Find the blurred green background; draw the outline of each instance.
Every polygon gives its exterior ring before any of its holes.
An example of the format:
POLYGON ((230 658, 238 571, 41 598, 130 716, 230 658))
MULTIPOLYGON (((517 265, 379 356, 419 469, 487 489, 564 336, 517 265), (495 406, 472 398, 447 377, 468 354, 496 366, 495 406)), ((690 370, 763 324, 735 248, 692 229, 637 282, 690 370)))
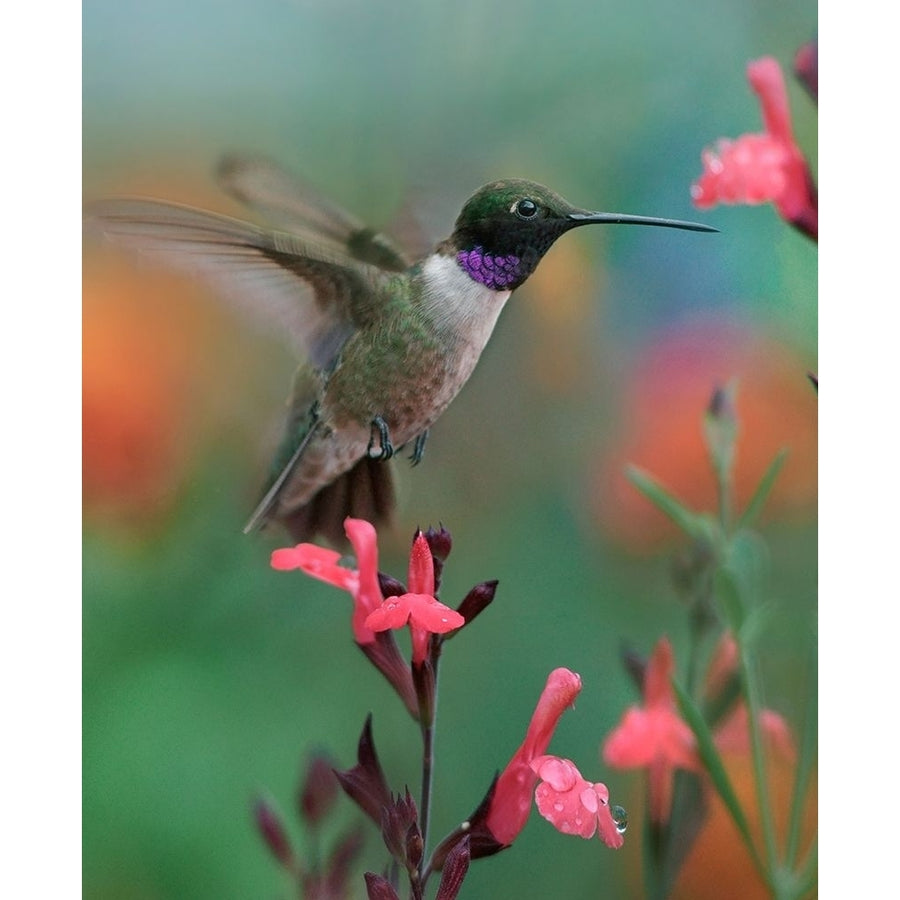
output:
MULTIPOLYGON (((561 664, 581 673, 585 690, 550 744, 639 818, 639 776, 604 768, 597 747, 636 695, 618 659, 624 641, 646 654, 663 632, 683 649, 687 630, 668 572, 681 541, 621 477, 626 461, 643 465, 694 506, 713 506, 712 481, 701 446, 701 412, 715 385, 738 378, 738 496, 745 498, 779 447, 792 451, 760 529, 769 549, 772 619, 765 640, 766 703, 796 720, 811 686, 802 679, 802 648, 813 645, 816 613, 816 400, 804 376, 817 368, 816 247, 782 223, 770 206, 692 210, 689 185, 700 173, 700 150, 720 137, 761 130, 760 112, 744 76, 748 60, 773 54, 788 72, 795 50, 816 34, 816 4, 807 0, 661 2, 474 3, 245 0, 140 3, 87 0, 83 5, 83 149, 85 198, 121 193, 146 194, 241 214, 214 186, 211 171, 222 152, 238 150, 270 155, 376 226, 410 203, 432 239, 445 238, 462 203, 481 183, 507 175, 542 181, 585 208, 704 220, 722 230, 717 236, 643 229, 586 229, 563 238, 508 306, 472 380, 433 430, 422 466, 398 465, 402 496, 395 531, 381 535, 381 568, 403 579, 413 528, 443 523, 455 538, 441 597, 453 606, 476 581, 500 579, 491 609, 447 647, 442 666, 433 834, 440 836, 469 814, 519 743, 548 672, 561 664)), ((285 349, 233 317, 201 285, 135 265, 110 250, 86 243, 84 269, 83 894, 91 898, 233 898, 289 896, 290 888, 253 829, 250 800, 263 791, 282 809, 300 849, 305 839, 292 813, 296 781, 308 752, 325 747, 347 768, 367 713, 394 790, 418 787, 419 732, 350 640, 348 596, 299 575, 269 570, 269 551, 288 542, 279 534, 241 535, 277 435, 293 362, 285 349)), ((639 896, 639 825, 620 852, 558 834, 535 813, 514 848, 471 867, 465 897, 639 896)), ((816 170, 816 107, 787 75, 797 139, 816 170)), ((364 865, 380 871, 384 852, 371 828, 364 865)), ((346 800, 337 818, 352 823, 356 812, 346 800)))

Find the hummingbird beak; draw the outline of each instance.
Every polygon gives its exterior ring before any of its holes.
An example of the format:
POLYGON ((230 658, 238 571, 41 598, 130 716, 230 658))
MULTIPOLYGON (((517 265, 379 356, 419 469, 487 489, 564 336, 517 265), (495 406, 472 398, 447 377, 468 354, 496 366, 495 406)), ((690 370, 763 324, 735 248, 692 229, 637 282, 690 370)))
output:
POLYGON ((597 212, 576 212, 568 214, 567 219, 572 223, 572 227, 588 224, 628 224, 656 226, 703 232, 718 232, 718 229, 703 224, 680 220, 653 217, 597 212))

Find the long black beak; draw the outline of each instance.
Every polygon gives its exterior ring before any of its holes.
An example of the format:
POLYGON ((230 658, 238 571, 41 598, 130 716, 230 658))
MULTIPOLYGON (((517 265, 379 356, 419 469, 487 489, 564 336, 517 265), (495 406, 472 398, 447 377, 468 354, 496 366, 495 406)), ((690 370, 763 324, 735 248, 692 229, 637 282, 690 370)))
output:
POLYGON ((628 224, 656 226, 703 232, 718 232, 718 229, 703 224, 680 220, 652 217, 596 212, 580 212, 576 213, 570 213, 567 217, 575 226, 587 224, 628 224))

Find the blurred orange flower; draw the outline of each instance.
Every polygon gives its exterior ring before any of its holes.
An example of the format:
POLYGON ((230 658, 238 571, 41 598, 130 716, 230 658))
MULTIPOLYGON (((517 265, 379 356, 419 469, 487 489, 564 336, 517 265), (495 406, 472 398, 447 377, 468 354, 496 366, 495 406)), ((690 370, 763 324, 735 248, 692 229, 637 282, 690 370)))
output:
POLYGON ((151 518, 171 503, 188 450, 182 437, 185 430, 199 322, 190 302, 172 303, 173 294, 182 298, 189 288, 156 271, 137 272, 125 261, 91 255, 86 259, 83 272, 82 421, 83 500, 87 512, 132 519, 151 518))
MULTIPOLYGON (((716 900, 724 896, 740 896, 742 900, 766 900, 772 896, 756 869, 729 813, 715 791, 708 790, 709 814, 682 867, 671 895, 671 900, 716 900)), ((757 803, 752 759, 744 752, 727 752, 721 748, 725 767, 740 804, 747 817, 749 827, 758 847, 762 846, 761 822, 757 803)), ((777 832, 782 842, 784 838, 795 769, 794 759, 779 752, 766 754, 769 789, 777 832)), ((817 818, 817 794, 813 787, 803 823, 801 847, 809 846, 817 818)))
MULTIPOLYGON (((246 415, 232 383, 218 376, 223 358, 239 369, 248 342, 232 346, 243 323, 213 297, 203 284, 106 245, 99 236, 87 235, 83 263, 82 336, 82 453, 83 505, 86 518, 132 526, 154 523, 172 507, 194 454, 225 417, 230 427, 246 415)), ((202 185, 176 178, 148 180, 146 173, 119 177, 114 184, 91 189, 91 196, 110 194, 177 197, 193 205, 212 208, 222 200, 202 185)), ((247 436, 235 429, 235 442, 240 445, 247 436)))
POLYGON ((600 460, 594 482, 594 519, 606 534, 636 552, 651 552, 675 534, 675 526, 631 485, 624 473, 628 463, 645 470, 694 510, 716 509, 716 486, 702 432, 702 418, 714 389, 736 377, 738 384, 736 403, 739 427, 733 485, 737 511, 747 504, 759 481, 779 450, 788 448, 789 454, 765 507, 768 514, 808 516, 815 512, 817 492, 817 454, 816 397, 805 375, 810 368, 790 346, 755 330, 730 323, 693 323, 667 332, 638 357, 623 392, 623 420, 619 437, 600 460))

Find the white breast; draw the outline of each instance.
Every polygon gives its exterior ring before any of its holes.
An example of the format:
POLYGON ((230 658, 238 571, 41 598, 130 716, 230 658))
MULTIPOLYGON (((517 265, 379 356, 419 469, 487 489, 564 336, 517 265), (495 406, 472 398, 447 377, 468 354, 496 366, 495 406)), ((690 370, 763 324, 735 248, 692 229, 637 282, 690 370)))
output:
POLYGON ((424 305, 435 324, 446 334, 451 335, 475 355, 472 366, 480 355, 494 329, 497 319, 512 291, 493 290, 474 280, 460 267, 455 258, 439 254, 434 254, 422 265, 425 285, 424 305))

